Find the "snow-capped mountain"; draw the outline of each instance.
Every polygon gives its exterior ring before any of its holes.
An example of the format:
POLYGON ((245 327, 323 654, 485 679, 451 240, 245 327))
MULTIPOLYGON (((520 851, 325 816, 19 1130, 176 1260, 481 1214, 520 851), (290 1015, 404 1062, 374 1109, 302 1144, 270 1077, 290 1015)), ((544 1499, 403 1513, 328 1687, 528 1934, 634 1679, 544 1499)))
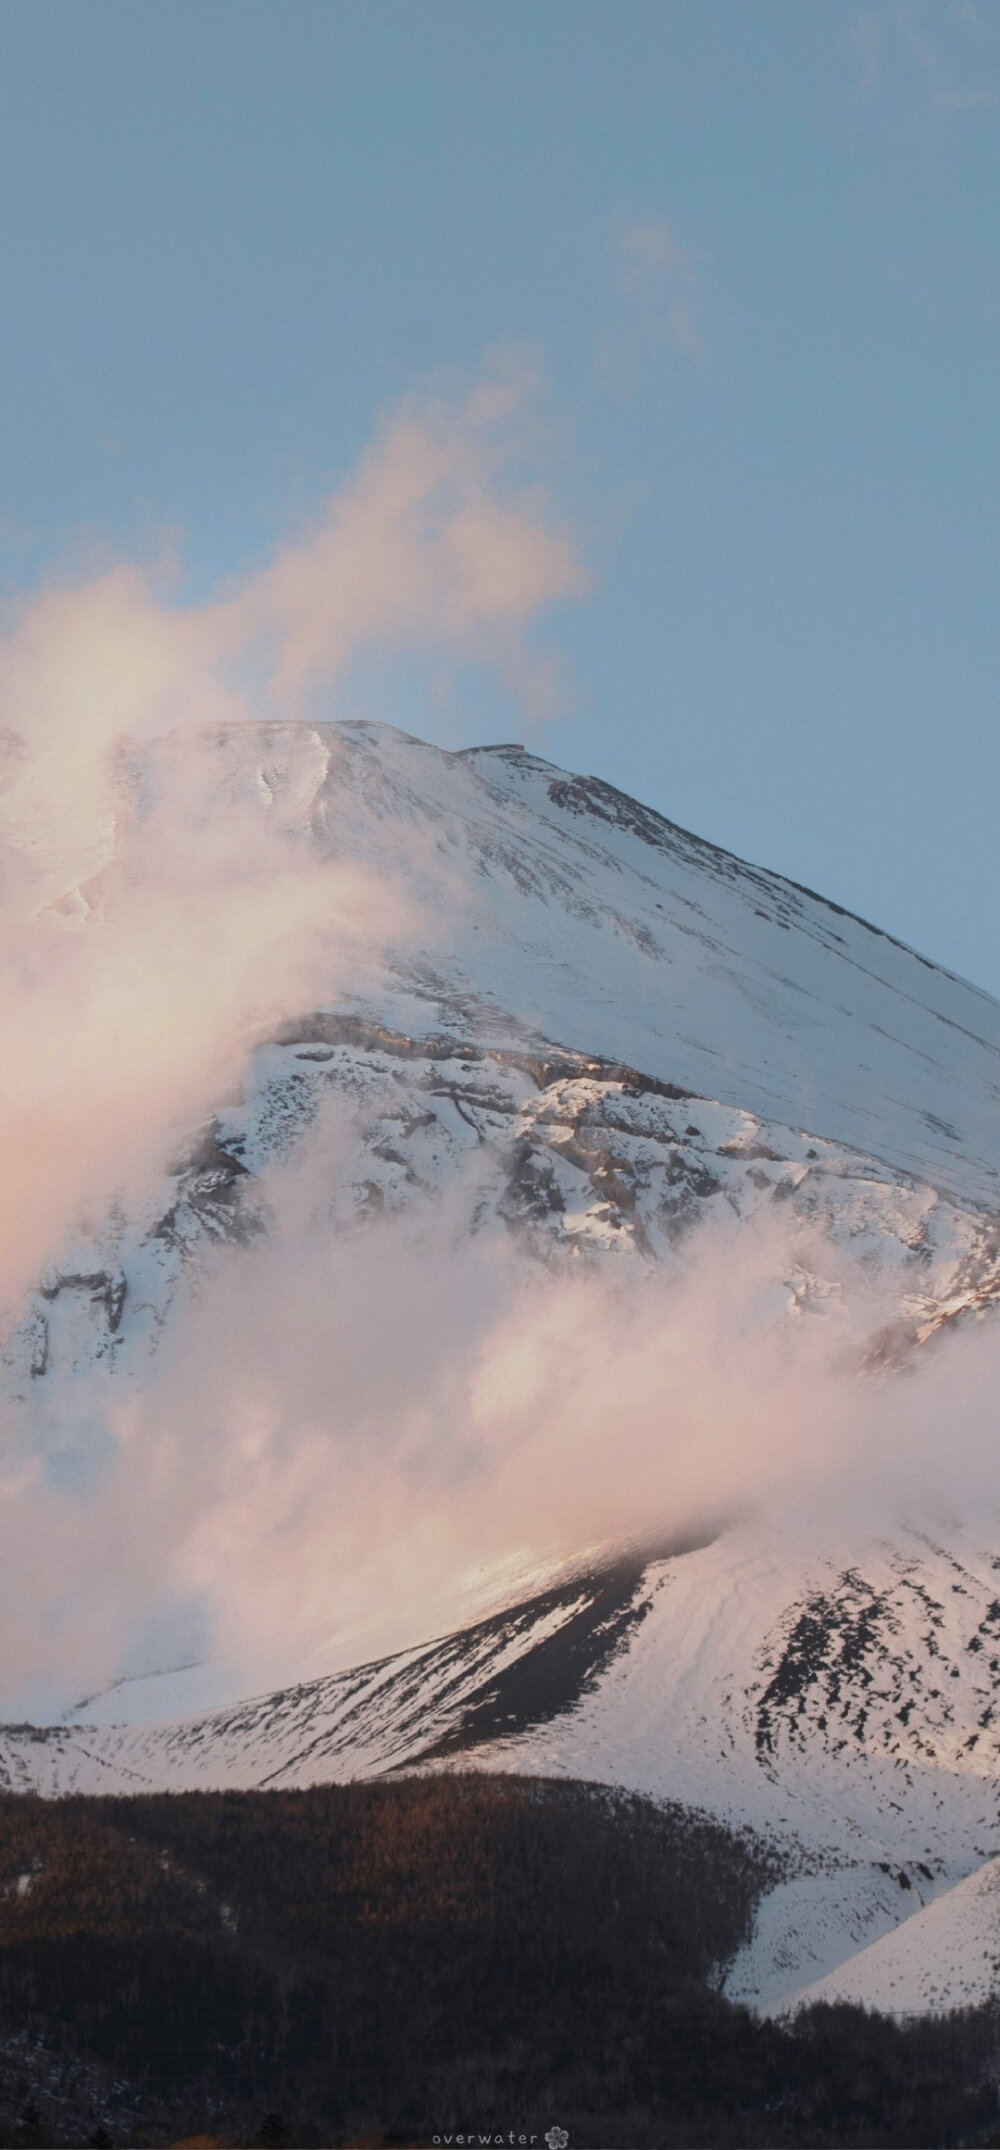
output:
POLYGON ((1000 1013, 995 1002, 836 906, 702 842, 596 780, 568 776, 517 746, 444 753, 378 725, 249 727, 168 741, 131 765, 131 782, 167 796, 179 761, 204 813, 248 803, 326 856, 390 870, 405 860, 421 905, 426 947, 387 958, 383 978, 361 977, 340 997, 410 1037, 441 1033, 488 1045, 554 1044, 863 1152, 973 1207, 993 1209, 1000 1195, 996 1107, 1000 1101, 1000 1013))
MULTIPOLYGON (((886 1379, 944 1325, 989 1314, 1000 1297, 1000 1006, 827 900, 698 840, 599 781, 567 775, 517 746, 446 753, 378 725, 240 726, 123 748, 106 857, 56 904, 87 932, 129 900, 129 860, 149 809, 267 828, 310 861, 358 865, 412 896, 407 928, 343 962, 331 991, 249 1047, 239 1093, 217 1099, 156 1184, 80 1228, 9 1318, 3 1356, 7 1411, 30 1424, 96 1366, 114 1383, 141 1385, 162 1337, 209 1263, 268 1231, 267 1169, 307 1148, 330 1098, 350 1112, 351 1140, 323 1162, 331 1227, 346 1235, 451 1199, 453 1233, 503 1232, 526 1265, 636 1264, 681 1275, 699 1223, 780 1216, 786 1224, 774 1319, 821 1314, 859 1276, 873 1308, 860 1360, 886 1379)), ((1000 1552, 986 1522, 976 1543, 956 1527, 839 1537, 820 1551, 791 1547, 762 1523, 734 1523, 705 1542, 581 1558, 413 1649, 252 1700, 192 1714, 198 1682, 170 1672, 115 1686, 54 1726, 8 1728, 0 1737, 5 1782, 42 1791, 303 1783, 407 1766, 513 1768, 596 1778, 703 1806, 784 1840, 795 1868, 769 1899, 731 1989, 765 2006, 830 1975, 845 1956, 888 1948, 881 1937, 1000 1850, 1000 1552)))
MULTIPOLYGON (((471 1223, 486 1210, 504 1218, 532 1252, 582 1256, 628 1250, 670 1264, 689 1226, 716 1210, 749 1214, 776 1203, 899 1280, 896 1345, 991 1297, 1000 1285, 1000 1008, 985 996, 834 905, 700 841, 598 781, 567 776, 517 746, 447 754, 381 726, 250 726, 172 738, 123 752, 116 814, 103 867, 52 907, 95 926, 129 900, 128 864, 151 800, 207 827, 248 814, 321 862, 355 862, 412 890, 419 932, 338 976, 329 1007, 305 1010, 249 1056, 241 1091, 180 1144, 174 1167, 134 1213, 96 1220, 47 1269, 26 1307, 13 1310, 4 1354, 13 1394, 23 1396, 55 1366, 129 1360, 159 1333, 172 1297, 206 1246, 260 1229, 254 1189, 261 1170, 302 1138, 331 1091, 355 1108, 356 1148, 331 1196, 345 1221, 434 1195, 462 1170, 471 1223)), ((806 1269, 789 1279, 792 1294, 810 1290, 806 1269)))

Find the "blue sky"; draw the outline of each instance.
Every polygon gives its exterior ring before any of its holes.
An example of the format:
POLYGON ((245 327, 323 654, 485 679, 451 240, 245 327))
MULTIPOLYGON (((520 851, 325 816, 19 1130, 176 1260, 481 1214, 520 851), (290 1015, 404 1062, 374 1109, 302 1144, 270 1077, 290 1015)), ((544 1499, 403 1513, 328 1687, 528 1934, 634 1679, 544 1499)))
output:
POLYGON ((407 396, 461 395, 498 360, 538 376, 517 475, 542 484, 591 575, 588 595, 555 605, 540 639, 563 658, 559 717, 543 722, 479 667, 458 672, 443 698, 431 665, 369 664, 328 692, 328 713, 376 713, 445 743, 522 735, 558 761, 605 776, 702 834, 821 889, 998 993, 997 343, 1000 324, 1000 9, 978 0, 398 0, 7 0, 0 16, 0 217, 4 271, 0 388, 7 422, 0 480, 0 572, 8 598, 114 559, 154 560, 170 543, 184 564, 178 602, 258 570, 351 474, 381 420, 407 396))

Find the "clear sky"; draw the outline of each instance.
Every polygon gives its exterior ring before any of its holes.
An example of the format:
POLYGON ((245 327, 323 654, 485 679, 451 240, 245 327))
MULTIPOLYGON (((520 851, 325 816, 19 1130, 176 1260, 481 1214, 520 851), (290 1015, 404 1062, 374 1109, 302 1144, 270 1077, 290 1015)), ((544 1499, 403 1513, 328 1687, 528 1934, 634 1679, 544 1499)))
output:
POLYGON ((999 993, 997 379, 1000 277, 1000 5, 991 0, 430 0, 4 0, 0 12, 0 228, 2 232, 0 570, 8 598, 101 559, 147 560, 176 545, 192 598, 257 569, 353 470, 381 419, 406 396, 463 390, 505 351, 540 379, 521 452, 590 569, 590 594, 557 607, 544 635, 565 663, 558 719, 532 717, 479 672, 463 674, 443 699, 423 669, 349 682, 329 692, 328 713, 373 713, 446 743, 523 735, 556 761, 603 775, 692 829, 829 894, 999 993))

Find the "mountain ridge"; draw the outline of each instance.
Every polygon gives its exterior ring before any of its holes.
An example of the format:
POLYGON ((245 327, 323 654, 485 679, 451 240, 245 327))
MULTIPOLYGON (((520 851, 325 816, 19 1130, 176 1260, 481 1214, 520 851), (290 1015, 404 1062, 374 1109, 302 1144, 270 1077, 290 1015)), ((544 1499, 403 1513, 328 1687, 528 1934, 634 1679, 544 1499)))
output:
MULTIPOLYGON (((781 882, 799 894, 825 906, 837 916, 847 918, 916 959, 927 969, 939 972, 993 1004, 997 997, 945 964, 924 954, 912 943, 876 924, 860 912, 839 902, 782 870, 769 868, 695 832, 655 808, 643 806, 636 797, 595 774, 567 777, 558 765, 532 753, 522 742, 507 742, 451 750, 457 759, 496 755, 532 764, 542 772, 551 771, 560 779, 561 786, 572 787, 576 795, 589 801, 596 796, 618 802, 636 818, 637 811, 644 819, 658 823, 667 834, 680 837, 693 847, 721 856, 744 871, 758 874, 769 882, 781 882)), ((638 820, 632 822, 639 834, 638 820)))

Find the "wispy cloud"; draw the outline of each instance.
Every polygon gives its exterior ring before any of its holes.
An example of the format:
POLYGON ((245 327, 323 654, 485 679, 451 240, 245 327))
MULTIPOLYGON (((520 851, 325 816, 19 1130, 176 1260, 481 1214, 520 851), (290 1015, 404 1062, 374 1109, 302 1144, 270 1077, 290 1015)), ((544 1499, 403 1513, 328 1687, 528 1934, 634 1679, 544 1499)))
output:
POLYGON ((667 218, 652 212, 635 218, 615 217, 604 228, 609 251, 609 276, 615 307, 598 341, 597 369, 603 383, 634 390, 650 361, 669 349, 690 359, 703 359, 707 349, 703 318, 703 281, 700 257, 695 251, 681 244, 667 218))
POLYGON ((972 0, 883 0, 857 11, 848 28, 849 43, 861 69, 851 91, 856 101, 893 97, 917 102, 925 110, 946 114, 1000 109, 1000 58, 996 21, 986 18, 972 0))
POLYGON ((291 711, 314 688, 338 676, 364 647, 440 653, 491 662, 530 696, 535 677, 525 636, 530 623, 550 605, 582 594, 588 583, 569 534, 558 522, 541 486, 512 486, 508 473, 521 448, 520 427, 531 382, 517 368, 480 383, 460 404, 407 402, 390 419, 353 480, 325 504, 313 526, 211 616, 222 646, 259 650, 265 657, 269 691, 279 708, 291 711))
POLYGON ((849 29, 849 41, 860 65, 860 71, 853 86, 853 93, 856 98, 867 98, 876 92, 881 82, 886 36, 884 27, 875 14, 868 10, 855 15, 849 29))
POLYGON ((705 350, 701 319, 701 272, 696 254, 680 244, 666 218, 653 214, 634 220, 620 222, 615 229, 618 286, 623 296, 635 306, 649 328, 679 349, 694 355, 705 350))
POLYGON ((984 88, 945 88, 939 90, 936 97, 938 108, 945 111, 961 111, 984 110, 1000 108, 1000 91, 984 88))

